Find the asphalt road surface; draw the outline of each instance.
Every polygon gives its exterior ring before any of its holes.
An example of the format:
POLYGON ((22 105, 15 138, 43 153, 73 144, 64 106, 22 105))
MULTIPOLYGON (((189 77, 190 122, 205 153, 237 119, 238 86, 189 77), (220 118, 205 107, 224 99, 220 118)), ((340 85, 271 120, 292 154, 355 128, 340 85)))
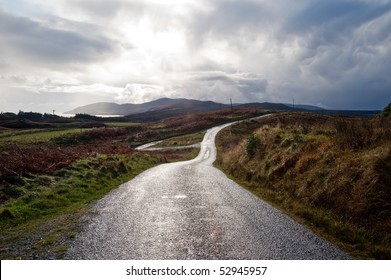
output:
POLYGON ((76 236, 65 257, 69 259, 348 259, 348 255, 294 221, 286 215, 253 195, 229 179, 220 171, 211 165, 216 159, 215 136, 222 126, 211 129, 207 132, 201 145, 201 151, 197 158, 191 161, 161 165, 145 172, 111 192, 95 204, 93 211, 90 215, 85 217, 86 223, 81 233, 76 236))

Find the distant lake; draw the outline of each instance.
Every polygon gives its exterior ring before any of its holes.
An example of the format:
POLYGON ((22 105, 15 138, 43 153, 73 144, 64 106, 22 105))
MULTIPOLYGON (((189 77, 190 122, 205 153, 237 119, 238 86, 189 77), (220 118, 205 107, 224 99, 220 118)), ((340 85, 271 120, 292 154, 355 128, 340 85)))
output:
MULTIPOLYGON (((116 117, 124 117, 124 115, 91 115, 93 116, 105 118, 116 117)), ((63 117, 66 117, 70 118, 75 116, 75 114, 56 114, 63 117)))

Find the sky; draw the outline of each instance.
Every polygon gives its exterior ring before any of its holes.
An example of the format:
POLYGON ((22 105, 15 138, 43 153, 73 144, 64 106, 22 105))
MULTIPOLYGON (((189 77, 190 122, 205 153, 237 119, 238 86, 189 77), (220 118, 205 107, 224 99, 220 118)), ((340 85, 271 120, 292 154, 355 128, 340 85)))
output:
POLYGON ((143 0, 0 0, 0 112, 32 111, 39 112, 63 112, 79 106, 97 102, 140 103, 164 97, 197 99, 228 103, 231 97, 234 103, 257 102, 272 102, 310 104, 330 109, 356 109, 379 110, 391 102, 391 0, 237 0, 143 0))

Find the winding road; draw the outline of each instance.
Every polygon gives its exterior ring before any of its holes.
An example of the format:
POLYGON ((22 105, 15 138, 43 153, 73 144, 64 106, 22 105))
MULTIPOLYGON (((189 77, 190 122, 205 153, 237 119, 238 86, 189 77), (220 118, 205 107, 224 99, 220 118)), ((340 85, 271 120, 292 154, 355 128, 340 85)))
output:
POLYGON ((95 204, 93 212, 85 217, 86 223, 81 233, 77 235, 66 254, 66 259, 346 259, 350 257, 328 242, 320 238, 278 210, 253 195, 226 177, 226 175, 212 166, 216 158, 215 135, 228 124, 208 130, 201 145, 201 150, 197 158, 190 161, 160 165, 145 172, 111 192, 95 204))

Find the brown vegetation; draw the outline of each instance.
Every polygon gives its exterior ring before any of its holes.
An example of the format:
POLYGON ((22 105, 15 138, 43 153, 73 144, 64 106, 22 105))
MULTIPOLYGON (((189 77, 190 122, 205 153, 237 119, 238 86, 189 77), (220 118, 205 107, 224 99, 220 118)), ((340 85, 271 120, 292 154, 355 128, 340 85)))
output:
POLYGON ((357 257, 364 258, 391 258, 391 118, 383 118, 378 117, 362 119, 358 118, 330 117, 304 113, 285 113, 235 126, 229 130, 223 131, 219 136, 218 142, 220 151, 217 163, 221 168, 258 195, 270 201, 332 240, 357 257))
MULTIPOLYGON (((93 129, 68 134, 53 138, 43 143, 39 142, 24 143, 12 142, 1 142, 0 151, 0 202, 7 201, 10 197, 2 192, 4 186, 8 186, 14 184, 15 177, 47 174, 49 175, 58 170, 64 168, 68 168, 73 162, 87 157, 96 155, 125 154, 133 153, 134 147, 145 143, 179 135, 200 131, 218 124, 252 116, 258 115, 262 112, 258 110, 221 110, 221 111, 199 114, 194 114, 183 117, 171 118, 157 122, 125 127, 108 127, 96 128, 101 125, 95 125, 93 129)), ((164 157, 169 160, 175 160, 182 157, 174 152, 165 152, 164 157)), ((27 133, 33 133, 32 130, 27 133)))

